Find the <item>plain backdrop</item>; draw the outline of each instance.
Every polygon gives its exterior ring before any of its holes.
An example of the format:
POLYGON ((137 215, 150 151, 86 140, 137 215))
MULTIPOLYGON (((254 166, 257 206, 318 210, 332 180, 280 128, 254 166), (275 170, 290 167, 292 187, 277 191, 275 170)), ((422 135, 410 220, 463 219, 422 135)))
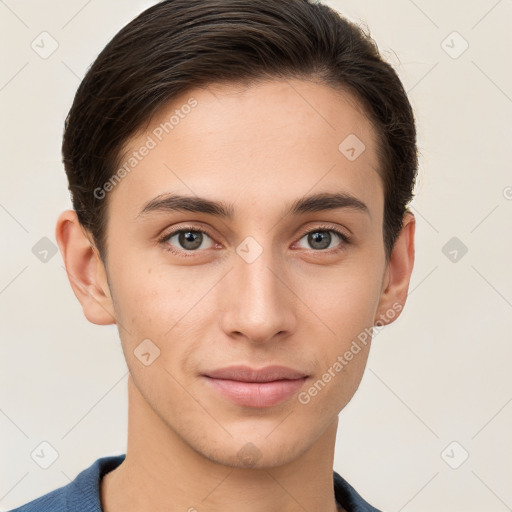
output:
MULTIPOLYGON (((354 398, 341 413, 334 467, 371 503, 385 511, 494 512, 512 510, 512 375, 512 270, 512 187, 510 128, 512 108, 512 73, 510 68, 512 4, 510 0, 449 1, 443 0, 333 0, 325 2, 355 21, 366 24, 387 60, 397 69, 416 112, 421 157, 418 183, 412 207, 417 219, 417 254, 408 300, 402 316, 376 336, 363 380, 354 398)), ((155 2, 135 0, 0 1, 0 6, 0 108, 0 223, 1 227, 0 322, 0 510, 8 510, 65 484, 100 456, 125 453, 127 433, 127 371, 116 327, 88 324, 69 284, 60 253, 52 253, 57 214, 71 206, 60 151, 63 123, 81 79, 100 51, 122 26, 155 2), (59 457, 45 470, 30 455, 40 448, 48 442, 59 457), (44 59, 34 42, 46 37, 46 50, 56 50, 44 59)))

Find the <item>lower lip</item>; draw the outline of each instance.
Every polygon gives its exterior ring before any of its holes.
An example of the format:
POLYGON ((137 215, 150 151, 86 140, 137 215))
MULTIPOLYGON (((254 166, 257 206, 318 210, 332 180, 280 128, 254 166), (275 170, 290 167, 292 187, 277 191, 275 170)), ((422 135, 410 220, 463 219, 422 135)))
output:
POLYGON ((205 376, 206 380, 219 392, 223 395, 239 405, 250 407, 268 407, 279 404, 290 397, 302 387, 307 377, 294 380, 283 380, 259 383, 238 381, 212 378, 205 376))

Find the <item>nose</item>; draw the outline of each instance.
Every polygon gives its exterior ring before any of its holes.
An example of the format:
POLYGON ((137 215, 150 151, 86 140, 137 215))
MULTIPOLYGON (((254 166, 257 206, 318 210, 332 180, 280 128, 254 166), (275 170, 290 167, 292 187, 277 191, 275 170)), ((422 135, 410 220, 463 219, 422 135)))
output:
POLYGON ((263 250, 260 255, 252 254, 257 249, 249 244, 249 251, 244 253, 243 248, 235 255, 233 268, 226 277, 226 281, 223 296, 223 306, 220 320, 223 331, 229 336, 243 338, 255 343, 261 343, 284 339, 295 331, 297 323, 296 308, 300 303, 289 285, 286 272, 278 258, 273 258, 271 250, 263 250))

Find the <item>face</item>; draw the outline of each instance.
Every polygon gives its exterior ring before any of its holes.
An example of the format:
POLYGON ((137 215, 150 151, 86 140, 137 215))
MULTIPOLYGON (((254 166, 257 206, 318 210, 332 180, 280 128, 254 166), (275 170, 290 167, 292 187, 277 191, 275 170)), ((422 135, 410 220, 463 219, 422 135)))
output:
POLYGON ((285 463, 308 449, 334 421, 356 391, 366 363, 370 342, 361 340, 382 313, 387 274, 382 230, 384 195, 373 128, 351 96, 308 81, 275 81, 244 87, 220 85, 190 91, 157 114, 146 131, 130 139, 123 163, 137 152, 137 162, 108 194, 108 275, 113 308, 129 370, 138 393, 171 431, 207 459, 231 466, 243 466, 243 450, 252 451, 255 465, 262 467, 285 463), (285 366, 307 376, 300 380, 262 385, 238 385, 206 376, 219 369, 237 365, 258 369, 273 365, 285 366), (192 198, 188 209, 175 207, 187 201, 164 201, 172 195, 192 198), (200 198, 220 205, 198 204, 200 198), (329 200, 322 194, 338 194, 329 200))

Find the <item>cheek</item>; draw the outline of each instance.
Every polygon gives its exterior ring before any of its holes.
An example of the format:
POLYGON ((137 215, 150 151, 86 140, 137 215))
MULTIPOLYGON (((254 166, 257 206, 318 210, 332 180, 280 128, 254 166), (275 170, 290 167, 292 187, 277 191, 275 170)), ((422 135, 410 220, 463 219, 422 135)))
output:
POLYGON ((190 283, 185 282, 183 274, 177 270, 173 271, 169 266, 148 262, 148 255, 141 251, 127 251, 123 254, 118 250, 117 259, 113 256, 111 275, 117 309, 117 317, 130 325, 135 329, 155 326, 159 326, 155 321, 167 315, 167 324, 172 324, 173 317, 179 315, 183 301, 194 288, 190 283))
MULTIPOLYGON (((316 388, 328 387, 330 395, 336 403, 347 403, 359 385, 366 363, 371 342, 372 328, 380 297, 380 277, 378 272, 367 267, 358 270, 355 266, 348 271, 340 273, 340 277, 331 280, 330 284, 321 289, 317 287, 309 290, 307 303, 315 314, 310 316, 312 324, 310 330, 312 339, 318 340, 314 347, 314 357, 318 360, 316 388)), ((373 268, 379 268, 377 263, 373 268)), ((314 395, 315 390, 311 389, 314 395)))
POLYGON ((195 346, 196 340, 201 338, 196 333, 206 323, 210 323, 209 317, 215 313, 215 305, 209 302, 214 294, 207 294, 219 280, 217 275, 205 275, 200 277, 183 267, 174 269, 167 265, 144 266, 133 262, 132 267, 127 263, 122 266, 118 266, 113 274, 113 286, 115 293, 115 310, 119 330, 125 353, 128 359, 133 359, 133 352, 144 339, 152 340, 161 351, 159 363, 165 362, 166 366, 176 366, 178 361, 195 346))
POLYGON ((114 287, 116 295, 116 315, 119 333, 126 362, 138 389, 145 397, 148 402, 152 402, 161 390, 178 392, 179 388, 172 376, 176 374, 175 365, 188 349, 186 331, 186 324, 190 317, 191 301, 195 299, 195 294, 185 293, 187 289, 180 281, 162 275, 153 267, 151 273, 147 267, 138 269, 134 266, 128 271, 129 266, 117 268, 114 287))
POLYGON ((298 294, 302 297, 309 310, 308 314, 310 321, 317 325, 317 331, 321 330, 329 337, 336 337, 337 341, 333 346, 339 349, 350 339, 357 337, 360 331, 367 327, 372 326, 378 306, 380 297, 381 276, 375 269, 379 267, 377 263, 372 266, 354 265, 348 264, 334 273, 322 276, 318 274, 305 281, 298 294))

